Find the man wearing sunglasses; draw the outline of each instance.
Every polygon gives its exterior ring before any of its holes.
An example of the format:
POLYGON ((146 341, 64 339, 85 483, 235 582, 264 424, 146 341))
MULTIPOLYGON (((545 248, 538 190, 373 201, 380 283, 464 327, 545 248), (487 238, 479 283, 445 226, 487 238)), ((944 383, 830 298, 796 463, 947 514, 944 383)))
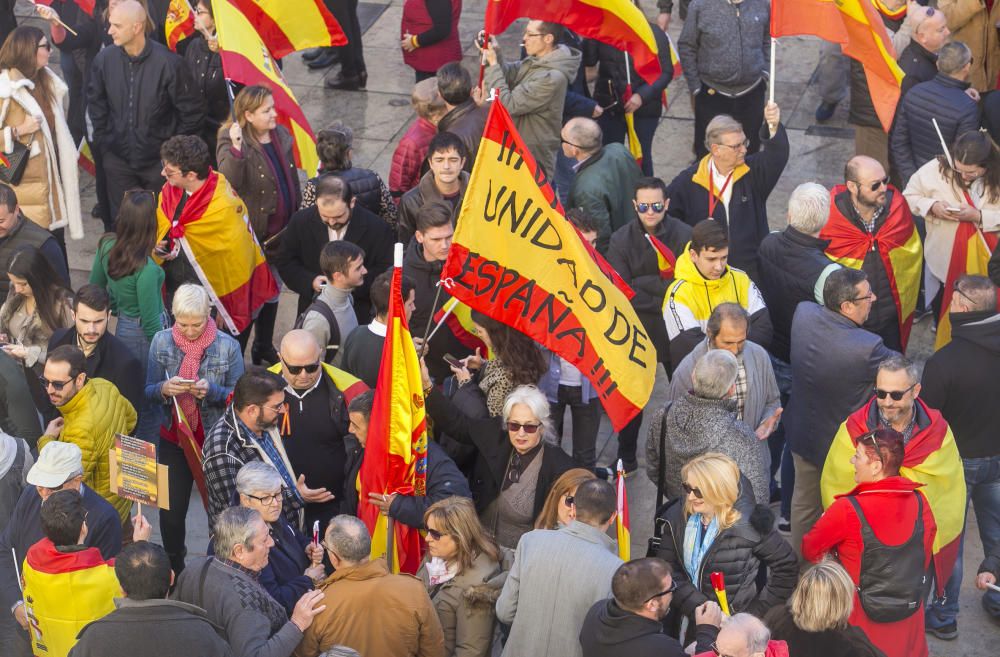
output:
POLYGON ((844 265, 859 268, 866 273, 876 298, 863 327, 882 338, 886 347, 901 352, 906 348, 916 306, 923 264, 923 249, 910 209, 899 190, 892 186, 882 164, 870 157, 859 155, 850 159, 845 166, 845 183, 832 189, 829 219, 819 238, 830 241, 825 254, 844 265))

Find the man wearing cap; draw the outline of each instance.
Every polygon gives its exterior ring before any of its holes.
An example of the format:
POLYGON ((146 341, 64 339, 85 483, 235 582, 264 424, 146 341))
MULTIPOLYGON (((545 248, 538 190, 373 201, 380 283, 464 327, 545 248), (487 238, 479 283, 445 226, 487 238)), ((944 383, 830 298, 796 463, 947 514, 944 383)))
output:
POLYGON ((26 477, 28 484, 22 492, 5 529, 0 535, 0 643, 5 657, 26 657, 31 654, 26 617, 19 585, 19 572, 29 548, 44 537, 40 517, 41 506, 48 497, 57 491, 67 489, 79 492, 86 510, 88 531, 82 544, 99 549, 102 559, 111 559, 120 551, 122 543, 122 525, 115 508, 92 489, 83 484, 83 463, 81 449, 73 443, 53 442, 41 448, 38 459, 26 477))

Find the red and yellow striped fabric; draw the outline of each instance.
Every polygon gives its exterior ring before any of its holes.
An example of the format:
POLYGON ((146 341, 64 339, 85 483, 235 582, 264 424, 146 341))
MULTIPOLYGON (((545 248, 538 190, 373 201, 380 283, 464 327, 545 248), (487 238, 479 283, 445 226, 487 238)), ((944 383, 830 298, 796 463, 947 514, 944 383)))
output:
POLYGON ((965 274, 988 276, 988 265, 991 255, 997 246, 998 238, 996 233, 984 232, 971 222, 959 222, 954 241, 946 279, 943 283, 941 308, 935 340, 935 350, 940 349, 951 341, 951 328, 949 310, 955 283, 959 277, 965 274))
POLYGON ((490 358, 489 350, 484 342, 477 336, 475 327, 471 317, 471 309, 466 305, 451 297, 434 316, 433 320, 436 325, 443 321, 459 342, 474 352, 478 349, 480 355, 484 358, 490 358))
POLYGON ((243 13, 255 28, 273 58, 279 59, 293 52, 315 47, 336 46, 346 45, 348 40, 342 28, 321 0, 231 0, 232 4, 243 13))
POLYGON ((676 257, 669 247, 653 235, 647 233, 646 238, 654 249, 657 257, 657 263, 661 279, 672 280, 674 277, 676 261, 676 257))
POLYGON ((194 12, 188 0, 170 0, 164 24, 164 31, 167 45, 172 51, 176 51, 178 42, 189 37, 195 33, 194 12))
POLYGON ((81 140, 78 149, 78 164, 80 168, 92 176, 96 176, 96 165, 88 142, 87 142, 85 138, 81 140))
POLYGON ((616 522, 618 549, 619 558, 626 562, 630 560, 630 551, 631 545, 629 513, 625 480, 625 474, 622 460, 618 459, 617 466, 616 486, 617 492, 617 515, 616 522))
MULTIPOLYGON (((362 380, 347 372, 326 363, 321 363, 323 370, 336 387, 343 394, 345 404, 349 405, 354 398, 370 389, 362 380)), ((279 362, 268 368, 270 372, 280 374, 282 369, 281 363, 279 362)))

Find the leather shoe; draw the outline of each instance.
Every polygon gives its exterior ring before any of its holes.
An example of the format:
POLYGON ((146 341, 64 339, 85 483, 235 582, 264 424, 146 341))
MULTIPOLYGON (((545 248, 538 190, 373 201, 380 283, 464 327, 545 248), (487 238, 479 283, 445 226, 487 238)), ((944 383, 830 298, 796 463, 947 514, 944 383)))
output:
POLYGON ((307 62, 307 67, 314 70, 327 68, 338 62, 340 58, 339 53, 335 48, 329 48, 327 51, 321 54, 311 61, 307 62))
POLYGON ((330 89, 345 90, 360 90, 362 87, 362 79, 360 75, 352 76, 345 76, 339 73, 333 77, 326 79, 324 83, 326 88, 330 89))
POLYGON ((302 58, 307 62, 315 60, 318 57, 325 52, 326 48, 322 47, 315 47, 304 50, 302 54, 302 58))

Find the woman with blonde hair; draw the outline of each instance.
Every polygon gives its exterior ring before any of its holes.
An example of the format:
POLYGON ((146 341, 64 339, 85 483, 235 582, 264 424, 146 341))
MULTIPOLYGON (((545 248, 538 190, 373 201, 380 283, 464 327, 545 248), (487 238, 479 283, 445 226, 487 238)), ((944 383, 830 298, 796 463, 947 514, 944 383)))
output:
POLYGON ((767 505, 756 505, 748 481, 731 458, 720 453, 710 452, 689 460, 681 470, 684 497, 673 500, 656 520, 662 526, 662 541, 657 556, 671 565, 677 588, 671 605, 692 619, 695 609, 707 601, 718 601, 711 580, 712 572, 723 573, 730 615, 745 611, 759 617, 769 609, 786 601, 791 594, 798 575, 797 560, 790 545, 774 530, 774 518, 767 505), (758 592, 756 579, 762 563, 768 568, 768 577, 765 586, 758 592))
POLYGON ((854 584, 846 570, 834 560, 828 558, 814 565, 803 574, 787 605, 774 607, 766 614, 763 620, 772 633, 772 639, 786 641, 790 654, 808 654, 812 657, 884 657, 884 653, 873 645, 862 629, 847 624, 854 605, 854 584))
POLYGON ((592 471, 581 468, 573 468, 563 473, 555 482, 549 492, 541 512, 535 522, 535 529, 548 529, 553 530, 566 525, 573 521, 576 516, 574 501, 574 496, 579 485, 590 479, 596 479, 596 475, 592 471))
POLYGON ((439 501, 430 506, 424 514, 428 555, 417 574, 424 582, 440 619, 445 639, 445 655, 452 657, 485 657, 490 654, 495 622, 495 603, 502 587, 505 572, 503 554, 481 525, 473 502, 467 498, 454 496, 439 501))

